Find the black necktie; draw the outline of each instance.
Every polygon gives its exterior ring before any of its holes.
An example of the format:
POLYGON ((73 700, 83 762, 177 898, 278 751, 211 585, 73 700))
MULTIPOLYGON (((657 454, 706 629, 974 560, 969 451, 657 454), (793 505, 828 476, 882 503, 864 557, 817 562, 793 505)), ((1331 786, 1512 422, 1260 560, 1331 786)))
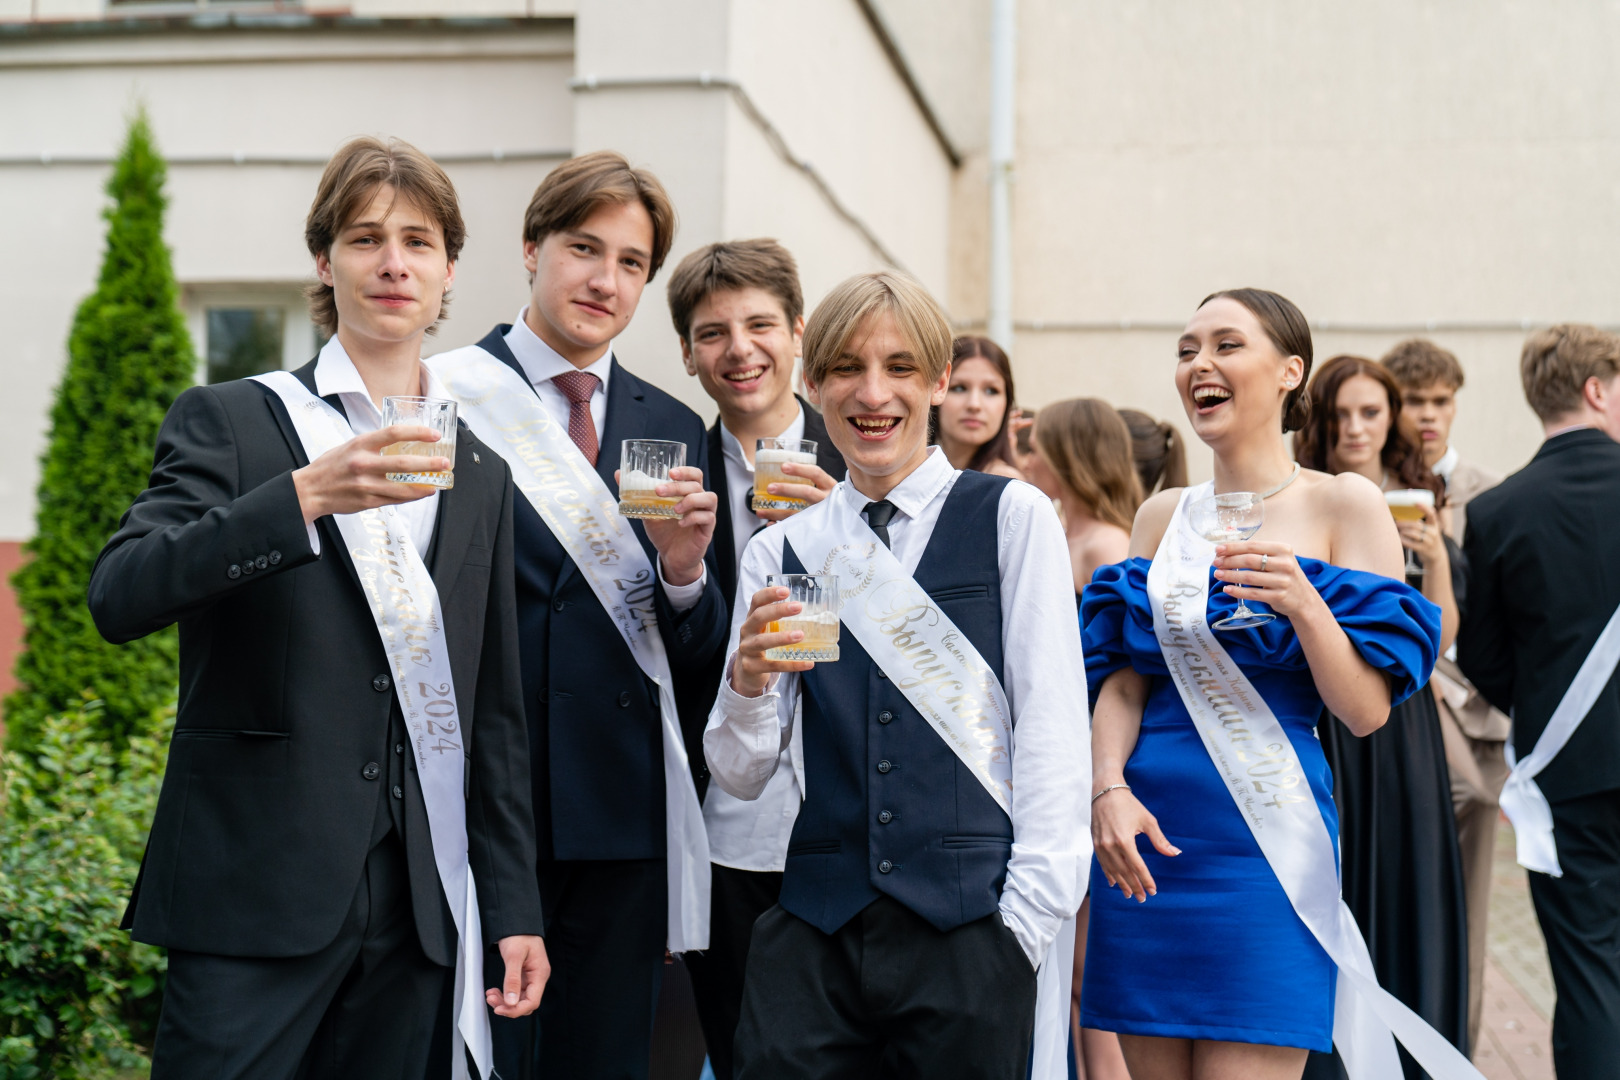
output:
POLYGON ((897 507, 887 500, 868 503, 864 510, 869 526, 886 548, 892 548, 888 525, 897 512, 897 507))

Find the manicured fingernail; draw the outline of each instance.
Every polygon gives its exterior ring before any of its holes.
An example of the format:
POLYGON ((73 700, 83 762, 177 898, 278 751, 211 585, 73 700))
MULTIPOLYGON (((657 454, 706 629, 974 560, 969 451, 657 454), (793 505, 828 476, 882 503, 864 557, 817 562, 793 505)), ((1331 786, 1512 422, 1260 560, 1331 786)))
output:
POLYGON ((505 996, 506 1003, 509 1005, 513 1005, 517 1004, 519 999, 517 993, 508 992, 505 996))

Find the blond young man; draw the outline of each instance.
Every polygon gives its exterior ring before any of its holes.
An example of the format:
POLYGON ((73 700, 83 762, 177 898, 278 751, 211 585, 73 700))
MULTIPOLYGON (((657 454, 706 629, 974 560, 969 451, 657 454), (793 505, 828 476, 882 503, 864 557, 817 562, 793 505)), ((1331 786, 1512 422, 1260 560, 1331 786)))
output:
POLYGON ((727 610, 708 560, 717 498, 702 484, 709 465, 704 427, 696 413, 630 371, 612 348, 668 254, 675 228, 675 211, 656 176, 602 150, 566 161, 542 180, 525 213, 521 248, 532 294, 511 325, 499 325, 476 345, 431 358, 454 391, 469 371, 477 387, 498 386, 522 416, 547 418, 556 440, 543 447, 483 418, 481 391, 463 400, 469 424, 513 463, 520 489, 515 512, 517 621, 539 862, 532 864, 546 908, 546 937, 555 975, 535 1020, 495 1023, 496 1063, 506 1080, 536 1076, 582 1079, 647 1076, 653 1018, 667 947, 677 952, 706 948, 707 918, 692 932, 708 890, 708 852, 678 713, 694 747, 709 703, 696 688, 723 645, 727 610), (629 522, 620 548, 599 528, 584 543, 577 527, 585 503, 616 502, 621 442, 646 438, 685 442, 687 461, 657 493, 677 499, 671 519, 629 522), (592 573, 605 559, 622 568, 607 585, 630 590, 611 612, 592 573), (529 467, 548 477, 571 476, 575 497, 558 509, 553 486, 522 480, 529 467), (656 638, 668 679, 645 667, 656 638), (618 618, 631 606, 639 611, 633 630, 618 618))
MULTIPOLYGON (((771 492, 818 503, 846 473, 819 413, 793 392, 794 369, 801 350, 804 321, 802 292, 793 255, 772 239, 755 239, 710 244, 687 255, 672 273, 666 294, 686 367, 719 408, 708 435, 712 487, 716 495, 715 567, 728 612, 733 604, 742 554, 753 534, 790 512, 754 507, 754 455, 758 438, 808 439, 816 442, 816 464, 785 463, 786 475, 802 477, 802 482, 772 485, 771 492)), ((798 774, 803 765, 791 748, 783 750, 777 772, 758 799, 745 802, 710 784, 702 796, 712 864, 709 950, 685 959, 716 1080, 731 1080, 734 1043, 752 924, 778 900, 789 836, 803 796, 798 774)), ((703 691, 711 703, 721 683, 723 655, 717 654, 703 691)))
POLYGON ((1048 501, 1028 484, 955 469, 927 442, 930 407, 942 401, 948 385, 951 331, 941 308, 915 281, 894 272, 855 276, 834 288, 809 321, 804 340, 806 384, 849 471, 826 500, 755 536, 742 558, 727 674, 703 740, 713 781, 738 799, 757 799, 779 767, 782 748, 802 738, 806 795, 788 849, 780 902, 755 923, 735 1052, 740 1080, 879 1075, 1023 1079, 1028 1066, 1037 967, 1080 902, 1080 869, 1089 851, 1081 778, 1088 774, 1085 686, 1066 545, 1048 501), (766 650, 802 641, 802 631, 772 627, 802 610, 766 576, 838 567, 844 598, 839 661, 817 664, 766 659, 766 650))
POLYGON ((169 948, 168 979, 151 1069, 156 1080, 440 1077, 467 1074, 453 1029, 489 1051, 483 1003, 452 1000, 457 968, 473 976, 486 944, 492 946, 487 1001, 502 1018, 532 1013, 547 977, 534 851, 512 592, 512 491, 506 466, 467 431, 459 433, 450 491, 389 482, 385 471, 450 469, 449 458, 381 457, 383 446, 405 440, 438 441, 431 428, 381 425, 384 395, 445 395, 420 360, 423 339, 442 316, 465 232, 451 180, 429 158, 404 143, 366 138, 346 144, 326 167, 305 230, 319 282, 311 289, 311 314, 332 336, 317 358, 276 383, 245 380, 187 390, 165 418, 151 479, 98 559, 88 599, 99 630, 115 643, 180 623, 180 708, 155 822, 125 922, 136 939, 169 948), (400 651, 389 646, 356 565, 366 551, 347 530, 403 532, 435 584, 412 586, 424 608, 435 588, 442 643, 434 714, 442 726, 436 754, 423 752, 406 717, 400 651), (300 416, 315 412, 346 442, 314 454, 300 416), (449 889, 471 864, 481 933, 449 889))
POLYGON ((1513 822, 1521 860, 1531 867, 1530 891, 1548 950, 1557 996, 1552 1036, 1555 1071, 1560 1080, 1611 1078, 1620 1055, 1620 707, 1620 531, 1615 528, 1620 482, 1620 337, 1586 326, 1565 324, 1533 334, 1522 348, 1521 373, 1527 400, 1544 425, 1546 439, 1530 463, 1472 502, 1465 546, 1472 577, 1458 642, 1459 665, 1492 705, 1514 717, 1511 745, 1516 763, 1501 797, 1513 822))

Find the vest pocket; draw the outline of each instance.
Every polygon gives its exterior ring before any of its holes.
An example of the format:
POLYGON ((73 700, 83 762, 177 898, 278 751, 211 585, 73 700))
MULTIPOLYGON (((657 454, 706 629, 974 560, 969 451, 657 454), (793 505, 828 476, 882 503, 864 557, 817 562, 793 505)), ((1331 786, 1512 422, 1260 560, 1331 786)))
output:
POLYGON ((958 835, 941 837, 941 846, 946 849, 981 848, 1010 848, 1012 841, 1010 837, 986 835, 958 835))
POLYGON ((978 597, 987 597, 989 592, 988 586, 984 584, 970 584, 939 589, 929 592, 929 596, 936 602, 943 602, 953 600, 978 597))
POLYGON ((836 854, 841 850, 841 841, 837 839, 817 840, 791 844, 787 853, 788 857, 813 855, 836 854))

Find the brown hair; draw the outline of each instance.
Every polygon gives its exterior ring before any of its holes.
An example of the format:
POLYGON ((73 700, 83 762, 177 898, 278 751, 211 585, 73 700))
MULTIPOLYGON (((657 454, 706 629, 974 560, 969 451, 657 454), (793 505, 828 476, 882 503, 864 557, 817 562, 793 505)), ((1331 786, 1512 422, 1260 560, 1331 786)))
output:
MULTIPOLYGON (((973 471, 985 471, 993 462, 998 461, 1017 467, 1009 432, 1009 423, 1015 412, 1015 393, 1013 375, 1009 358, 1001 347, 989 338, 980 336, 961 336, 952 341, 951 361, 953 368, 966 359, 984 359, 994 367, 1004 384, 1006 406, 1000 426, 993 436, 975 451, 966 467, 973 471)), ((932 406, 930 420, 931 442, 936 442, 939 423, 939 406, 932 406)))
MULTIPOLYGON (((328 255, 338 234, 359 214, 381 186, 392 187, 396 198, 405 197, 435 220, 442 231, 448 262, 455 263, 466 240, 466 229, 453 184, 439 165, 413 146, 395 138, 381 139, 367 136, 353 139, 337 151, 324 170, 306 220, 305 241, 311 256, 328 255)), ((312 321, 327 335, 336 334, 338 318, 333 287, 317 281, 305 289, 312 321)), ((438 320, 426 332, 433 333, 448 314, 449 296, 442 298, 438 320)))
POLYGON ((1336 403, 1343 386, 1352 377, 1365 376, 1378 382, 1385 392, 1390 413, 1390 427, 1379 456, 1384 469, 1405 488, 1423 488, 1435 492, 1439 506, 1444 496, 1444 482, 1424 464, 1421 444, 1412 434, 1403 419, 1400 388, 1388 371, 1372 359, 1340 354, 1327 361, 1308 385, 1312 403, 1309 423, 1296 435, 1294 445, 1295 457, 1304 467, 1330 472, 1330 458, 1339 436, 1336 403))
POLYGON ((1034 438, 1039 453, 1068 491, 1077 496, 1097 519, 1130 531, 1137 510, 1143 500, 1143 489, 1133 463, 1130 432, 1120 414, 1110 404, 1092 397, 1060 401, 1044 407, 1037 413, 1034 438))
POLYGON ((790 331, 805 309, 796 263, 792 255, 774 239, 762 238, 711 244, 689 253, 676 267, 666 288, 671 316, 679 337, 690 345, 691 320, 696 307, 712 294, 721 291, 758 288, 772 295, 781 303, 790 331))
POLYGON ((1184 443, 1176 427, 1167 421, 1158 420, 1146 413, 1132 409, 1120 409, 1119 413, 1130 433, 1132 441, 1132 455, 1145 497, 1164 489, 1184 487, 1187 483, 1187 470, 1184 443))
POLYGON ((620 153, 602 150, 572 158, 553 169, 539 184, 525 212, 522 240, 538 244, 550 234, 577 228, 599 208, 607 204, 624 205, 638 200, 649 213, 654 231, 647 280, 650 284, 667 257, 676 228, 676 212, 662 184, 648 169, 634 169, 620 153))
POLYGON ((1313 345, 1308 322, 1298 307, 1280 294, 1256 288, 1238 288, 1213 292, 1197 305, 1200 309, 1215 299, 1222 298, 1232 299, 1254 315, 1274 347, 1286 357, 1298 355, 1303 361, 1303 371, 1300 384, 1284 398, 1281 429, 1285 432, 1302 430, 1308 421, 1311 403, 1305 389, 1311 374, 1313 359, 1313 345))
POLYGON ((1464 386, 1464 372, 1456 356, 1433 342, 1422 338, 1411 338, 1398 343, 1380 361, 1402 389, 1419 389, 1438 384, 1446 386, 1455 391, 1464 386))
POLYGON ((1521 376, 1527 401, 1543 423, 1556 420, 1582 408, 1585 383, 1594 377, 1607 382, 1620 373, 1620 338, 1589 325, 1577 324, 1559 324, 1533 334, 1525 342, 1521 356, 1521 376))
POLYGON ((803 338, 803 373, 806 383, 820 384, 868 317, 883 311, 893 315, 929 382, 939 379, 950 362, 952 337, 949 322, 942 308, 918 281, 899 271, 880 271, 853 276, 836 285, 811 314, 803 338))

